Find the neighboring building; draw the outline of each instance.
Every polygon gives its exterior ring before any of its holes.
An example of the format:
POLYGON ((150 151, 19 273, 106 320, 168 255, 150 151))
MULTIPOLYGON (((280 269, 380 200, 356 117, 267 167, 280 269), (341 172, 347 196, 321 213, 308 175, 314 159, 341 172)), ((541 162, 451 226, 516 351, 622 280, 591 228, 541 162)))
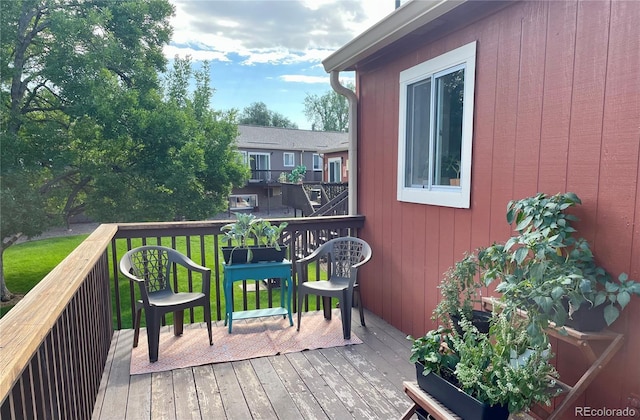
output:
POLYGON ((230 210, 264 210, 282 208, 280 179, 290 173, 296 166, 303 165, 307 168, 305 182, 321 182, 323 178, 323 155, 325 150, 331 150, 346 142, 348 133, 314 131, 282 128, 242 125, 238 125, 240 135, 237 140, 237 146, 245 161, 250 166, 252 171, 251 178, 245 187, 235 189, 230 197, 230 210))
MULTIPOLYGON (((634 280, 640 277, 640 1, 410 1, 322 62, 334 81, 341 71, 356 71, 357 119, 352 133, 357 133, 357 207, 366 220, 361 236, 372 245, 373 259, 360 270, 363 301, 366 307, 406 333, 419 336, 436 326, 430 316, 439 299, 438 285, 444 272, 466 252, 507 239, 513 233, 505 218, 507 202, 542 192, 550 194, 569 191, 577 193, 584 203, 577 209, 579 234, 591 243, 599 263, 616 276, 626 271, 634 280), (430 122, 439 124, 437 130, 431 127, 432 143, 411 135, 430 122)), ((625 334, 625 344, 574 405, 578 406, 623 408, 640 395, 640 299, 634 297, 611 328, 625 334)), ((560 374, 570 382, 585 365, 582 353, 562 342, 553 341, 560 374)))

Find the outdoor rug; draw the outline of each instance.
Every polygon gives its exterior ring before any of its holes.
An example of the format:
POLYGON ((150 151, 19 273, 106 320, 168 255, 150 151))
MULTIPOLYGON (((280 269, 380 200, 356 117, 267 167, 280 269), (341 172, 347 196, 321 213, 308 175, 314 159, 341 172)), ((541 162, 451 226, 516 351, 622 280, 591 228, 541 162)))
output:
POLYGON ((183 336, 175 337, 171 328, 163 328, 160 336, 159 355, 158 362, 149 363, 146 330, 141 328, 138 347, 132 349, 130 371, 131 375, 165 371, 207 364, 227 362, 322 348, 328 348, 363 343, 352 331, 350 340, 343 339, 341 319, 339 311, 335 309, 330 322, 324 319, 322 311, 304 313, 302 317, 301 330, 297 333, 295 315, 293 327, 289 325, 288 316, 285 320, 280 316, 268 317, 233 321, 233 331, 230 335, 222 321, 213 325, 213 346, 209 345, 207 330, 204 323, 191 326, 185 325, 183 336))

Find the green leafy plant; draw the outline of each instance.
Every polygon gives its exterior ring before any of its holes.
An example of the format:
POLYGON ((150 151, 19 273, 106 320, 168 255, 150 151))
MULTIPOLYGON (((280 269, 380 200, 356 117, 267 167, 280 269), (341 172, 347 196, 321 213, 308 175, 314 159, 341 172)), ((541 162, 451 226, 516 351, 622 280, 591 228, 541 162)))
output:
POLYGON ((431 372, 441 375, 443 369, 448 369, 452 372, 459 360, 459 356, 452 351, 453 343, 451 339, 452 330, 441 326, 436 330, 432 330, 428 332, 422 337, 415 338, 411 336, 406 337, 413 342, 412 343, 410 358, 410 362, 415 363, 419 362, 424 365, 424 374, 431 372))
POLYGON ((280 240, 282 233, 288 224, 287 222, 283 222, 276 226, 272 225, 270 221, 262 219, 256 219, 251 225, 251 230, 256 239, 256 243, 260 246, 271 246, 280 251, 281 247, 280 240))
POLYGON ((579 219, 566 211, 582 202, 576 194, 570 192, 551 196, 540 193, 534 196, 509 202, 507 209, 507 222, 515 225, 515 230, 518 234, 512 237, 503 245, 496 244, 482 251, 481 259, 486 260, 488 269, 483 273, 486 283, 499 279, 496 291, 500 293, 507 312, 523 309, 527 311, 530 322, 528 332, 541 339, 550 322, 560 327, 564 326, 577 308, 584 304, 593 307, 605 304, 604 317, 607 325, 611 325, 619 316, 620 312, 629 302, 633 294, 640 295, 640 285, 623 273, 616 280, 603 268, 597 265, 593 254, 586 239, 574 237, 576 230, 571 224, 579 219))
POLYGON ((240 248, 247 248, 247 261, 252 261, 252 253, 249 247, 249 241, 250 237, 253 233, 252 225, 256 222, 257 219, 255 215, 248 213, 234 213, 236 217, 236 222, 227 224, 221 227, 221 231, 225 232, 225 237, 228 239, 229 245, 233 247, 231 251, 231 256, 229 260, 231 262, 233 258, 232 256, 235 251, 240 248))
POLYGON ((432 318, 443 320, 453 315, 456 316, 462 314, 471 320, 474 304, 481 302, 479 291, 485 284, 481 282, 478 274, 480 269, 479 262, 475 254, 467 254, 444 273, 444 277, 438 287, 442 294, 442 298, 435 309, 432 318))
POLYGON ((246 249, 247 255, 247 262, 253 261, 254 253, 251 247, 272 247, 279 251, 282 249, 280 242, 281 234, 288 225, 287 222, 283 222, 278 225, 273 225, 270 221, 258 218, 254 215, 249 213, 235 213, 236 218, 235 222, 224 225, 220 230, 224 232, 229 244, 232 248, 229 259, 229 264, 232 261, 234 252, 239 249, 246 249))
POLYGON ((460 357, 460 361, 456 366, 455 375, 459 382, 460 388, 480 401, 490 405, 503 405, 508 407, 510 413, 516 413, 527 409, 537 403, 551 405, 551 399, 559 392, 555 389, 557 372, 550 362, 552 356, 550 344, 538 345, 532 341, 526 331, 526 323, 518 317, 508 317, 504 312, 495 316, 489 335, 479 333, 467 319, 463 321, 464 336, 452 336, 453 348, 460 357), (526 358, 519 362, 514 361, 523 354, 528 350, 526 358))
POLYGON ((423 375, 434 373, 458 387, 463 391, 489 406, 500 405, 508 407, 510 413, 515 413, 525 410, 537 403, 550 405, 552 399, 557 393, 555 388, 557 373, 550 361, 553 356, 548 342, 540 344, 533 342, 526 330, 526 320, 518 317, 510 317, 503 313, 494 313, 489 335, 480 333, 465 316, 461 321, 463 333, 442 327, 428 332, 421 338, 406 337, 412 341, 410 361, 422 363, 424 367, 423 375))
POLYGON ((306 166, 302 165, 297 165, 291 172, 287 177, 290 183, 298 183, 303 181, 307 170, 306 166))

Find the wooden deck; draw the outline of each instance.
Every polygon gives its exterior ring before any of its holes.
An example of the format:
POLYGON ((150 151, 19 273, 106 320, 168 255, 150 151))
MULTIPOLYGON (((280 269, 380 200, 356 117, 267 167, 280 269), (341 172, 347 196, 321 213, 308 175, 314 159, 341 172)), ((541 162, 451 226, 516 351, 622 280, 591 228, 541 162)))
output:
POLYGON ((353 315, 353 331, 364 343, 353 346, 314 350, 242 361, 180 369, 169 372, 129 376, 129 368, 133 334, 132 329, 115 332, 93 413, 93 419, 349 419, 398 419, 412 403, 403 391, 403 380, 415 380, 415 366, 408 362, 410 345, 404 334, 370 312, 365 313, 366 327, 360 326, 357 311, 353 315))

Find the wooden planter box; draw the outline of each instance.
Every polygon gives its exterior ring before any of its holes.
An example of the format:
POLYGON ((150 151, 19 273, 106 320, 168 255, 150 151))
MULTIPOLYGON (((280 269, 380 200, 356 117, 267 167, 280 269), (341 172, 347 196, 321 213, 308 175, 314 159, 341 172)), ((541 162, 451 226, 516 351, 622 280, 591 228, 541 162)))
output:
POLYGON ((501 406, 487 406, 439 376, 431 372, 427 376, 423 375, 424 366, 420 363, 416 363, 416 370, 418 386, 435 398, 443 405, 456 414, 466 420, 505 420, 510 416, 507 407, 501 406))

